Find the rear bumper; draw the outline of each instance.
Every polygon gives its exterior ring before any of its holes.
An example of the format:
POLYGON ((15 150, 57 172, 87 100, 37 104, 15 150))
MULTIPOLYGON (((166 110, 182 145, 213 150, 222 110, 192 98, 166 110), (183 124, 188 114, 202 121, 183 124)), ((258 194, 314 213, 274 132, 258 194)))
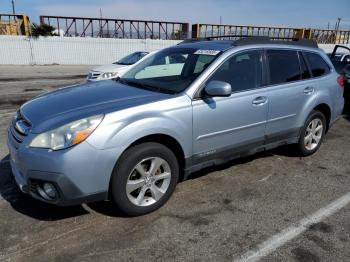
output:
POLYGON ((332 117, 332 118, 330 122, 330 127, 340 118, 343 112, 345 104, 345 100, 343 96, 340 98, 339 98, 337 102, 334 106, 332 117))

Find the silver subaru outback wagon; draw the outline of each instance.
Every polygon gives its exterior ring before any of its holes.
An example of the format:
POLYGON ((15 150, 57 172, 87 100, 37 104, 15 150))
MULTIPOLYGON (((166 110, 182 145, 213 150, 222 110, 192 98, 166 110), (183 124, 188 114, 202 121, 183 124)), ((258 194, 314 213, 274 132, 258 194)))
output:
POLYGON ((127 72, 119 79, 67 87, 37 97, 21 106, 8 129, 8 143, 12 171, 19 188, 39 200, 58 205, 71 205, 100 200, 112 200, 120 210, 130 215, 141 215, 161 207, 170 197, 179 181, 187 178, 189 174, 202 168, 286 144, 293 144, 302 156, 310 155, 318 150, 328 129, 340 115, 344 106, 342 80, 338 76, 326 54, 312 44, 303 41, 289 42, 261 41, 253 39, 233 41, 201 41, 181 44, 160 51, 150 56, 127 72))

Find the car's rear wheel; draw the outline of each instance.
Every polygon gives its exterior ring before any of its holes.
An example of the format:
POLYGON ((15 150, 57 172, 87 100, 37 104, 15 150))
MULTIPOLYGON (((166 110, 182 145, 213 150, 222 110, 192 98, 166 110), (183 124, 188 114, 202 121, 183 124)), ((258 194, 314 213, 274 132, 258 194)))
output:
POLYGON ((131 216, 142 215, 154 211, 163 205, 171 196, 176 186, 179 175, 179 167, 177 159, 173 152, 165 146, 157 143, 143 143, 130 148, 120 158, 114 170, 111 182, 111 191, 113 199, 121 211, 131 216))
POLYGON ((319 111, 315 110, 311 112, 311 113, 307 119, 303 128, 302 129, 301 134, 299 140, 298 147, 299 151, 302 156, 306 156, 310 155, 314 153, 318 150, 321 145, 323 141, 326 129, 326 119, 323 113, 319 111))

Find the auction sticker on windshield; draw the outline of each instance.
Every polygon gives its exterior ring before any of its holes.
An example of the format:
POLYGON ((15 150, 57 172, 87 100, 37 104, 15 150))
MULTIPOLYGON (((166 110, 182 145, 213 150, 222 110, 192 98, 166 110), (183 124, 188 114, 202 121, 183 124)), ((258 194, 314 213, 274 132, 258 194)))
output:
POLYGON ((204 55, 210 55, 214 56, 220 53, 220 51, 216 50, 198 50, 193 54, 204 55))

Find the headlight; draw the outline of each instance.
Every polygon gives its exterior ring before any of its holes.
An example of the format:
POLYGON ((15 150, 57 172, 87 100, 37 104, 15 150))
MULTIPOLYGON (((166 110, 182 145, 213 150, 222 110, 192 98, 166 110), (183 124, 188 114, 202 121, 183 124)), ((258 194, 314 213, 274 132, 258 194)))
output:
POLYGON ((116 77, 118 73, 116 72, 108 72, 101 74, 99 78, 102 79, 110 79, 116 77))
POLYGON ((34 138, 30 144, 30 147, 39 148, 46 148, 54 150, 58 150, 67 148, 80 143, 86 139, 97 127, 101 122, 103 118, 103 115, 97 115, 99 116, 88 117, 68 124, 58 128, 38 135, 34 138))

